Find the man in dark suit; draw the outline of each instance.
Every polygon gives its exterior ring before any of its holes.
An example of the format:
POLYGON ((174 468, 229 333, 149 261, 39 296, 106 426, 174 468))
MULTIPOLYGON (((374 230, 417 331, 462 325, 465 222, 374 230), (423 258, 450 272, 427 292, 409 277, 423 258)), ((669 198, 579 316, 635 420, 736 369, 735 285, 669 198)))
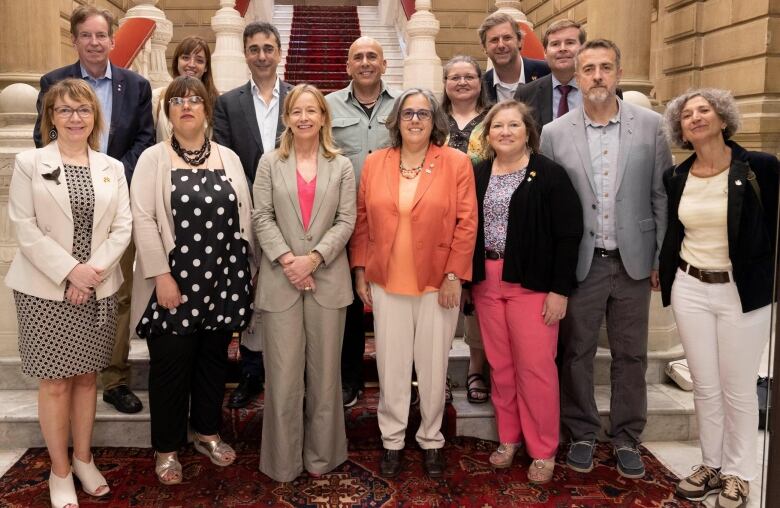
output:
MULTIPOLYGON (((136 162, 143 151, 154 144, 155 139, 153 126, 151 102, 151 87, 147 80, 134 72, 115 66, 109 62, 108 55, 114 45, 112 29, 113 17, 109 11, 98 9, 92 6, 83 6, 73 10, 70 27, 73 44, 80 58, 76 63, 49 72, 41 78, 37 105, 38 113, 34 131, 34 141, 37 147, 41 147, 42 135, 55 137, 57 133, 40 133, 42 98, 52 85, 65 78, 78 78, 86 80, 95 91, 108 124, 101 137, 100 151, 123 163, 128 184, 131 180, 136 162)), ((130 366, 128 362, 130 327, 130 297, 132 286, 132 266, 135 252, 131 243, 119 263, 125 280, 118 293, 119 313, 116 338, 111 365, 101 372, 103 388, 103 400, 115 406, 117 410, 126 413, 134 413, 142 410, 142 404, 129 387, 130 366)))
POLYGON ((582 97, 575 80, 575 55, 579 47, 586 41, 586 33, 579 23, 567 19, 563 19, 550 24, 543 36, 543 44, 547 63, 551 69, 551 73, 529 83, 519 86, 515 94, 515 99, 526 104, 532 108, 532 114, 539 128, 571 110, 582 105, 582 97))
MULTIPOLYGON (((284 127, 281 120, 285 96, 293 86, 280 80, 277 75, 277 68, 281 58, 281 45, 278 30, 271 24, 264 22, 253 22, 246 26, 243 35, 245 59, 252 77, 247 83, 220 96, 215 106, 213 124, 214 141, 228 147, 239 155, 250 189, 253 184, 257 167, 262 154, 275 150, 284 127)), ((253 326, 243 334, 240 348, 242 368, 241 382, 230 396, 228 407, 235 408, 244 407, 263 390, 264 373, 262 354, 262 339, 256 314, 253 319, 253 326)))
POLYGON ((518 85, 533 81, 550 73, 550 69, 545 61, 526 58, 520 55, 523 39, 523 34, 516 20, 506 13, 496 12, 486 18, 478 30, 483 49, 493 65, 493 69, 487 71, 483 77, 483 86, 486 90, 492 103, 513 98, 518 85))

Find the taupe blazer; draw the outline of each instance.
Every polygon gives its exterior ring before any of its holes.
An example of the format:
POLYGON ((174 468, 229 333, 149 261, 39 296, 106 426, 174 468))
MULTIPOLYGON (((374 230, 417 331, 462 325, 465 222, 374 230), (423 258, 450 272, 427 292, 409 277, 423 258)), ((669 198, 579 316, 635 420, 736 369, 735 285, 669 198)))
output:
POLYGON ((354 228, 356 219, 356 196, 354 172, 350 160, 340 154, 329 161, 320 151, 314 201, 308 230, 304 230, 298 196, 296 158, 293 150, 285 161, 279 158, 278 149, 261 157, 253 186, 254 206, 252 221, 263 255, 260 260, 260 283, 255 298, 255 308, 271 312, 281 312, 291 307, 301 296, 300 292, 289 282, 277 258, 288 251, 296 255, 303 255, 315 250, 320 253, 324 261, 313 275, 316 284, 315 301, 324 308, 337 309, 348 305, 354 300, 346 247, 354 228))
MULTIPOLYGON (((44 147, 19 153, 16 157, 9 192, 9 217, 15 228, 19 248, 4 280, 9 288, 40 298, 63 301, 66 284, 66 277, 79 262, 72 254, 74 226, 69 193, 58 145, 55 141, 44 147)), ((104 281, 95 289, 98 300, 110 296, 117 292, 123 280, 118 261, 130 242, 132 221, 123 164, 107 155, 88 149, 88 155, 95 200, 92 227, 91 254, 86 264, 104 270, 104 281)))
MULTIPOLYGON (((131 306, 131 329, 135 329, 144 312, 155 289, 155 276, 171 271, 168 261, 170 252, 176 245, 174 224, 171 209, 171 177, 172 163, 166 142, 161 142, 145 150, 139 159, 130 188, 130 194, 136 251, 131 306)), ((227 177, 238 197, 239 215, 241 238, 247 241, 250 249, 250 266, 254 268, 255 243, 251 223, 251 198, 249 188, 238 156, 230 149, 212 142, 212 150, 218 150, 227 177)))

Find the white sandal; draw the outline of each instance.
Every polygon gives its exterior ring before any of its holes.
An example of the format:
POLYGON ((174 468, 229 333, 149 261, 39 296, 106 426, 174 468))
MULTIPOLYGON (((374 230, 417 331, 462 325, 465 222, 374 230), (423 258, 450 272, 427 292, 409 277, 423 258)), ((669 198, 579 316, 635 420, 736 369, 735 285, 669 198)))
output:
POLYGON ((62 508, 71 505, 78 506, 78 501, 73 481, 72 470, 64 477, 58 476, 51 470, 48 482, 50 493, 50 500, 53 508, 62 508))
POLYGON ((80 461, 73 453, 72 460, 72 470, 76 477, 80 480, 83 490, 89 495, 95 497, 101 497, 107 495, 110 491, 107 481, 95 465, 94 460, 94 456, 91 455, 89 463, 80 461), (105 491, 99 494, 97 492, 102 487, 106 487, 105 491))

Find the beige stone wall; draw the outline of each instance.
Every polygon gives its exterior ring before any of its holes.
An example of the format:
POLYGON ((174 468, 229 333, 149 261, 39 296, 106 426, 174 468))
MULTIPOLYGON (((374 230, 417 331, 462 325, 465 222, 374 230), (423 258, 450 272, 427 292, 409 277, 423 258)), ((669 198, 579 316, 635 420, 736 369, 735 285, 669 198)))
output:
POLYGON ((432 0, 432 11, 440 22, 440 30, 436 43, 437 54, 445 64, 453 55, 460 54, 469 55, 477 59, 484 68, 487 60, 478 37, 477 30, 489 10, 494 10, 494 0, 432 0))

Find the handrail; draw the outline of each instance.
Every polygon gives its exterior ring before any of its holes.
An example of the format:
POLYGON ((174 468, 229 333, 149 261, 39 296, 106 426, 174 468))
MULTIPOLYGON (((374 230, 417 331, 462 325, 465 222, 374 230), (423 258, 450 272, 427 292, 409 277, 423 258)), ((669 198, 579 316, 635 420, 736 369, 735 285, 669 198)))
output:
POLYGON ((520 22, 519 26, 523 34, 523 46, 521 52, 522 55, 529 58, 544 60, 545 58, 543 45, 542 44, 538 37, 528 24, 520 22))
POLYGON ((401 4, 407 20, 411 18, 412 14, 416 12, 415 4, 415 0, 400 0, 401 4))
POLYGON ((250 0, 236 0, 234 8, 238 11, 241 16, 244 17, 248 9, 250 2, 250 0))
POLYGON ((124 68, 129 68, 136 57, 141 51, 154 32, 156 25, 154 20, 139 17, 126 19, 114 34, 114 47, 109 54, 110 61, 116 66, 124 68))

